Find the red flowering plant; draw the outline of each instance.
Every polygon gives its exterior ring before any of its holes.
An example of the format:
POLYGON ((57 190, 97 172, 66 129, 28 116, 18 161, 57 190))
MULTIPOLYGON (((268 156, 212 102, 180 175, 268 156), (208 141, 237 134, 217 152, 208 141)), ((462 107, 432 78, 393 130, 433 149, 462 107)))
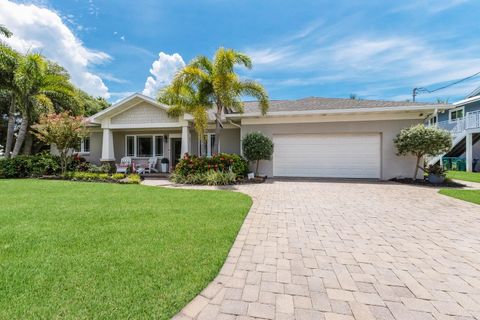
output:
POLYGON ((200 156, 186 154, 175 167, 175 173, 184 176, 201 173, 205 173, 211 170, 223 172, 230 171, 234 172, 239 177, 244 177, 248 170, 248 165, 245 159, 239 155, 233 154, 219 153, 221 154, 215 154, 210 157, 198 157, 200 156))
POLYGON ((33 132, 38 139, 50 145, 55 145, 59 153, 60 159, 60 165, 62 173, 65 172, 71 159, 70 152, 79 145, 81 141, 87 134, 87 132, 84 118, 79 116, 71 116, 66 112, 56 114, 54 113, 41 116, 38 124, 32 126, 33 132))

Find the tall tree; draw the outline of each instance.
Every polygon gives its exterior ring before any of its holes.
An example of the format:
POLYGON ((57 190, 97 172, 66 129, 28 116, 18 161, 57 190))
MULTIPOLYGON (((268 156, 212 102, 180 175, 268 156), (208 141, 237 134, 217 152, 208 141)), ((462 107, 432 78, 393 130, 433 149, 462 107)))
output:
POLYGON ((173 86, 166 87, 160 90, 157 98, 159 102, 166 104, 170 106, 168 113, 171 116, 179 116, 186 113, 193 115, 195 129, 201 141, 204 139, 204 135, 208 121, 208 109, 212 108, 212 103, 206 95, 202 95, 203 92, 191 84, 187 84, 183 82, 178 82, 173 86))
POLYGON ((20 111, 22 115, 22 120, 13 151, 12 156, 18 155, 26 137, 30 123, 36 119, 39 115, 54 111, 58 105, 63 108, 73 102, 75 97, 74 88, 66 74, 54 67, 39 54, 28 54, 21 59, 15 74, 14 80, 19 92, 18 96, 20 111))
POLYGON ((21 55, 17 52, 4 44, 0 44, 0 92, 7 102, 9 100, 7 132, 5 146, 5 156, 9 158, 12 147, 14 135, 15 123, 16 118, 15 117, 17 101, 18 89, 15 82, 15 73, 20 61, 21 55))
MULTIPOLYGON (((263 115, 267 112, 269 105, 268 96, 262 85, 254 81, 241 79, 235 70, 235 66, 242 66, 251 69, 252 65, 251 58, 240 52, 231 49, 219 48, 216 52, 212 60, 204 56, 198 56, 186 66, 176 74, 171 84, 166 90, 178 96, 172 100, 177 100, 181 101, 185 90, 178 88, 189 88, 195 91, 195 96, 200 97, 204 107, 215 106, 215 120, 216 124, 215 135, 214 152, 218 152, 219 143, 223 127, 222 118, 225 112, 233 111, 243 113, 244 105, 241 97, 248 96, 255 98, 259 101, 260 109, 263 115)), ((179 111, 187 113, 187 108, 178 107, 179 111)), ((163 100, 162 93, 160 93, 161 101, 163 100)))

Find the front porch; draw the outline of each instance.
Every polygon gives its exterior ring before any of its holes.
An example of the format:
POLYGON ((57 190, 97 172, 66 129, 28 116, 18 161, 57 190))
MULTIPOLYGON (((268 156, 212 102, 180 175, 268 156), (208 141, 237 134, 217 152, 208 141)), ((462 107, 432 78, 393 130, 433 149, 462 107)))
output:
POLYGON ((130 158, 132 162, 138 165, 142 164, 152 158, 156 158, 157 162, 154 168, 158 173, 166 172, 170 172, 184 153, 191 153, 191 133, 188 126, 183 126, 179 128, 174 127, 154 130, 146 128, 130 129, 102 129, 102 150, 100 160, 101 163, 119 163, 122 158, 130 158), (161 165, 162 159, 168 160, 168 164, 166 170, 161 165))

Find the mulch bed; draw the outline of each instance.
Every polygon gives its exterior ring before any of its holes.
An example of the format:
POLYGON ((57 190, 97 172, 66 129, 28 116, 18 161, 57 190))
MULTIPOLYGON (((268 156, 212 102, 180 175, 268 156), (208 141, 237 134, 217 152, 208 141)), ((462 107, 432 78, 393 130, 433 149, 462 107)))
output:
POLYGON ((405 178, 401 179, 393 178, 395 179, 390 179, 390 181, 396 182, 404 184, 416 185, 421 186, 439 188, 439 187, 454 188, 461 188, 466 187, 466 185, 452 181, 453 180, 445 179, 444 183, 438 184, 434 184, 430 182, 426 179, 422 180, 420 179, 414 180, 410 178, 405 178))
POLYGON ((247 178, 240 180, 236 181, 236 184, 256 184, 265 182, 267 178, 266 176, 262 177, 263 176, 258 176, 251 179, 245 179, 247 178))

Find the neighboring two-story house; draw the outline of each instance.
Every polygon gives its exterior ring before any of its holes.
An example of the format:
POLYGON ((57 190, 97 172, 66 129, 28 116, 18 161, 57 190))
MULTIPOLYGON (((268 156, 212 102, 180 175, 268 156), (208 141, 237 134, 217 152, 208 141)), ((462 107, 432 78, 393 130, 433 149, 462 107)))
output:
POLYGON ((453 137, 453 146, 451 150, 445 154, 430 161, 431 163, 440 161, 445 157, 454 157, 465 158, 466 171, 480 171, 480 87, 464 99, 454 103, 450 109, 436 110, 427 120, 428 124, 437 126, 451 132, 453 137))

